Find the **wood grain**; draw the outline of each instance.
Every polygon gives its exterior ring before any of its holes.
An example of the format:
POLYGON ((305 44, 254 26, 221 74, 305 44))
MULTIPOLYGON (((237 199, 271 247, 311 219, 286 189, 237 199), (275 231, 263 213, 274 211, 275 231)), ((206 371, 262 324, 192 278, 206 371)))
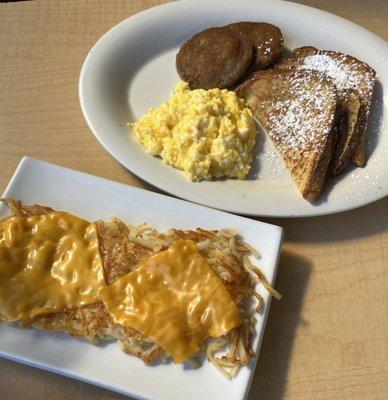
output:
MULTIPOLYGON (((273 302, 261 352, 249 399, 273 400, 388 399, 388 199, 383 200, 360 209, 332 216, 294 220, 287 219, 267 220, 285 227, 286 235, 278 272, 277 287, 285 296, 281 302, 273 302)), ((128 172, 106 153, 90 133, 82 117, 78 102, 77 85, 80 68, 89 49, 104 32, 127 16, 163 2, 154 0, 132 1, 69 0, 65 1, 47 0, 0 4, 0 192, 4 189, 21 157, 26 154, 58 164, 137 186, 155 190, 128 172)), ((54 399, 58 400, 125 399, 123 396, 82 383, 5 360, 0 360, 0 399, 54 399)), ((384 0, 351 0, 340 2, 336 0, 296 1, 320 8, 347 18, 388 39, 388 2, 384 0)))

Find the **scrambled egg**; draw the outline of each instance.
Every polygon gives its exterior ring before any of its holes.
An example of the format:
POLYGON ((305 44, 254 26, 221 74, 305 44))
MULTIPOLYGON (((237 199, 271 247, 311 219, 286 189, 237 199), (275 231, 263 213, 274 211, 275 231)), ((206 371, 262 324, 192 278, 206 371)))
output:
POLYGON ((208 180, 225 177, 243 179, 249 172, 252 159, 252 151, 255 141, 256 132, 252 113, 246 106, 243 100, 238 98, 234 92, 226 90, 216 89, 207 90, 199 89, 190 91, 186 83, 182 82, 176 86, 171 99, 164 103, 158 108, 152 108, 136 123, 129 125, 133 130, 137 139, 144 147, 147 153, 160 156, 166 163, 184 171, 187 177, 192 180, 208 180))

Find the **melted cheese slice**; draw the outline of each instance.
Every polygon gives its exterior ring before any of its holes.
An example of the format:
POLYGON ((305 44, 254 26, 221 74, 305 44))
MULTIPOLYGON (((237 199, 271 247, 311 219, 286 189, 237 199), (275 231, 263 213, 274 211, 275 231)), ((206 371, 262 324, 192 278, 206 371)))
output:
POLYGON ((178 240, 167 250, 156 254, 141 263, 137 269, 120 278, 113 284, 100 290, 100 296, 116 323, 136 329, 148 337, 152 338, 178 362, 182 362, 199 351, 202 343, 207 337, 218 337, 227 333, 235 327, 241 324, 241 320, 238 309, 225 287, 199 252, 193 241, 178 240))
POLYGON ((18 216, 12 217, 0 223, 0 317, 9 322, 33 317, 41 314, 61 312, 67 308, 74 308, 94 303, 99 301, 98 292, 105 284, 97 232, 95 224, 64 212, 53 212, 46 215, 27 217, 18 216))

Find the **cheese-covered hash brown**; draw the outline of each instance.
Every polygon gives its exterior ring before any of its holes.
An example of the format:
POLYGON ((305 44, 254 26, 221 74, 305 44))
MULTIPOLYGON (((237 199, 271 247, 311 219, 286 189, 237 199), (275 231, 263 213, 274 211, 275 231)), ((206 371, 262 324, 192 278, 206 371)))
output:
MULTIPOLYGON (((207 355, 209 360, 227 377, 234 377, 242 365, 248 364, 254 354, 251 345, 254 334, 254 312, 260 312, 264 305, 263 299, 255 290, 256 283, 262 283, 276 298, 280 298, 279 294, 269 285, 261 271, 251 263, 248 257, 251 254, 258 256, 257 252, 241 240, 233 230, 206 230, 199 228, 195 230, 185 230, 171 229, 162 233, 144 223, 134 227, 126 224, 116 217, 109 222, 97 221, 100 251, 106 283, 110 285, 120 277, 137 268, 140 262, 159 252, 168 248, 178 239, 190 240, 196 243, 198 250, 212 268, 227 289, 232 299, 238 307, 243 323, 222 338, 210 339, 205 342, 202 349, 207 355), (257 304, 255 311, 250 307, 252 296, 256 296, 257 304), (216 355, 220 350, 224 351, 220 357, 216 355)), ((40 315, 30 319, 16 321, 24 328, 32 327, 50 331, 60 331, 97 343, 102 340, 116 340, 124 352, 139 357, 146 363, 152 363, 158 360, 164 361, 170 357, 159 345, 136 330, 116 324, 102 302, 96 303, 58 313, 40 315)), ((23 206, 16 200, 3 200, 11 210, 14 216, 21 215, 26 217, 47 214, 55 210, 39 205, 23 206)), ((9 322, 4 317, 0 315, 0 321, 9 322)))

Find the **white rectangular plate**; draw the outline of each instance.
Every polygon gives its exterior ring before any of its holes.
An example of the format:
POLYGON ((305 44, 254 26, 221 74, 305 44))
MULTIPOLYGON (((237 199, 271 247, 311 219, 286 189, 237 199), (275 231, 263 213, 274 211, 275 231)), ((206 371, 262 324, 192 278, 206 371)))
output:
MULTIPOLYGON (((254 346, 256 356, 252 365, 243 368, 235 379, 229 381, 218 372, 216 368, 207 361, 199 369, 191 369, 172 363, 148 367, 140 360, 122 353, 116 343, 94 346, 65 334, 44 332, 33 329, 25 330, 0 324, 0 356, 87 382, 128 395, 143 399, 171 400, 176 399, 195 400, 199 399, 226 400, 245 399, 253 375, 270 303, 269 295, 263 289, 262 294, 266 303, 264 313, 258 317, 254 346)), ((260 266, 270 282, 274 282, 282 238, 282 228, 244 218, 100 178, 30 158, 25 156, 19 165, 3 196, 18 198, 25 204, 37 203, 68 211, 90 220, 105 219, 116 216, 131 224, 146 222, 162 231, 172 227, 193 229, 200 226, 207 229, 226 228, 235 228, 247 242, 259 250, 262 255, 260 266)), ((0 205, 0 217, 7 215, 8 211, 5 206, 0 205)))

